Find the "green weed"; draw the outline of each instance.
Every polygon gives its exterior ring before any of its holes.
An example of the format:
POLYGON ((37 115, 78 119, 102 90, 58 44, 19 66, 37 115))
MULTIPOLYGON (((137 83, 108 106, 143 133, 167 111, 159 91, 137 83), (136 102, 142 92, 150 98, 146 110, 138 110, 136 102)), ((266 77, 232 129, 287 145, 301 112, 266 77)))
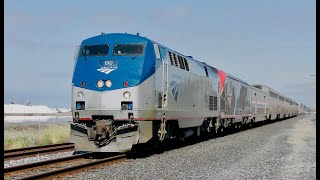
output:
POLYGON ((18 125, 8 127, 4 129, 4 149, 11 149, 28 147, 35 146, 39 146, 53 144, 64 143, 69 142, 70 132, 70 127, 69 123, 61 123, 57 124, 47 124, 39 126, 32 125, 28 126, 24 126, 18 125))

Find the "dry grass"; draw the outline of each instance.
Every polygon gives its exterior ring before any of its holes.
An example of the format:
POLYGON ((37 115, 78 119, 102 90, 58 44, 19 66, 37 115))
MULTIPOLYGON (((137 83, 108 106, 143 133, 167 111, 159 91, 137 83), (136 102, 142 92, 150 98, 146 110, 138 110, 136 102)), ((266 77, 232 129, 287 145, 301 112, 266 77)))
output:
POLYGON ((49 124, 41 125, 39 130, 39 127, 34 125, 26 126, 18 126, 20 125, 8 127, 4 129, 4 146, 5 150, 9 149, 22 148, 26 147, 46 145, 50 144, 63 143, 69 142, 70 132, 70 127, 69 123, 64 123, 54 124, 53 123, 49 124))

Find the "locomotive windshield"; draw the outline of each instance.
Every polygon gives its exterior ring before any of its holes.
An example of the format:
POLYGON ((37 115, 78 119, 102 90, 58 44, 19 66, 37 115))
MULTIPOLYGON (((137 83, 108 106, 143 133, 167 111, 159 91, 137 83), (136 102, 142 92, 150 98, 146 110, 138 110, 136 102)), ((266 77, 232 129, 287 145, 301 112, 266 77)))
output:
POLYGON ((127 45, 121 44, 117 44, 119 45, 115 45, 114 48, 113 55, 121 56, 138 55, 142 55, 144 47, 143 45, 139 44, 125 44, 127 45))
POLYGON ((93 45, 89 46, 83 46, 81 54, 83 56, 97 56, 108 55, 109 46, 107 45, 93 45))

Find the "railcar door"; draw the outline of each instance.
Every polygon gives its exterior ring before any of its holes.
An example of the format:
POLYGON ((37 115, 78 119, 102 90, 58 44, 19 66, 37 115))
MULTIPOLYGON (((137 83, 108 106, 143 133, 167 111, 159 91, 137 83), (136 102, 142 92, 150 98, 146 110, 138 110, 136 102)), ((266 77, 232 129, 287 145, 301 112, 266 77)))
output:
POLYGON ((163 109, 166 108, 167 108, 168 102, 168 97, 167 99, 168 91, 168 66, 167 59, 164 59, 163 62, 163 109))
POLYGON ((168 65, 167 60, 166 53, 165 49, 160 46, 157 45, 159 44, 154 44, 154 49, 156 57, 156 63, 155 68, 156 66, 155 81, 155 86, 157 97, 157 106, 158 110, 164 110, 167 108, 168 104, 168 65))
POLYGON ((226 114, 227 100, 227 82, 226 80, 222 90, 220 101, 220 115, 224 115, 226 114))
POLYGON ((255 117, 257 113, 257 93, 259 97, 259 95, 257 91, 253 91, 252 94, 253 99, 252 104, 252 115, 253 113, 255 117))

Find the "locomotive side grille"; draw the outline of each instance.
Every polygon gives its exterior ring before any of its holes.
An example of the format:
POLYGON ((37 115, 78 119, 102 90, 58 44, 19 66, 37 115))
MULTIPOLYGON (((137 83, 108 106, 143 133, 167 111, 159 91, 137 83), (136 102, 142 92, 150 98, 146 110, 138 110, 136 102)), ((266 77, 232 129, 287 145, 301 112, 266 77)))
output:
POLYGON ((173 58, 173 56, 171 52, 169 51, 168 51, 171 64, 172 65, 174 65, 173 58))
POLYGON ((185 67, 188 72, 189 70, 189 68, 188 63, 185 57, 184 59, 183 57, 184 61, 185 67))
POLYGON ((185 69, 184 62, 181 56, 178 55, 178 58, 180 66, 181 69, 185 69))
POLYGON ((213 96, 209 96, 209 110, 212 111, 213 111, 214 107, 213 109, 214 105, 213 100, 213 96))
POLYGON ((168 52, 169 57, 171 64, 172 65, 177 67, 181 67, 179 68, 189 71, 189 67, 187 59, 179 55, 176 55, 176 54, 169 51, 168 52))
POLYGON ((179 67, 179 65, 177 59, 176 54, 173 53, 173 55, 175 66, 179 67))
POLYGON ((218 110, 217 97, 218 96, 214 96, 213 102, 214 104, 213 110, 216 110, 214 111, 218 110))

